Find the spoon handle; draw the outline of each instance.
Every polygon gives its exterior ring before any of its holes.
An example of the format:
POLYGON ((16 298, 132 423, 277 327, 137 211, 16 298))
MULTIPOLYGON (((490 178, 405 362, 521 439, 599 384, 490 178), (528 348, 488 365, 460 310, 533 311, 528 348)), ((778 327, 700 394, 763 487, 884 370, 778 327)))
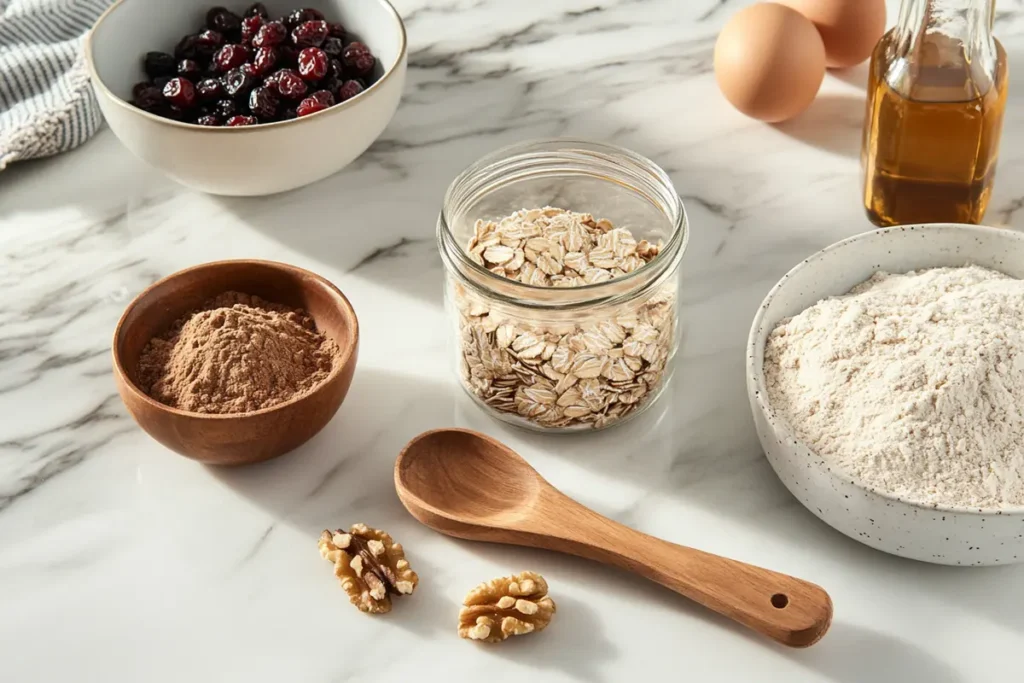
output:
POLYGON ((817 585, 794 577, 673 543, 636 531, 602 516, 565 496, 558 504, 561 523, 546 538, 534 540, 553 550, 570 552, 579 556, 619 567, 652 580, 724 616, 788 646, 807 647, 818 641, 829 628, 832 617, 832 602, 827 592, 817 585))

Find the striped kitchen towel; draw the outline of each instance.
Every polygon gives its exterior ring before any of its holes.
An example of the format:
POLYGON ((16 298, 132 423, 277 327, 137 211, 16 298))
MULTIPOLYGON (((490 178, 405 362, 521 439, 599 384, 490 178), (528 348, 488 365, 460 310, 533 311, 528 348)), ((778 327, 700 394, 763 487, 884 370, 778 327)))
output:
POLYGON ((0 0, 0 170, 13 161, 52 155, 72 149, 87 140, 100 126, 102 118, 90 86, 82 52, 84 36, 99 16, 114 0, 0 0))

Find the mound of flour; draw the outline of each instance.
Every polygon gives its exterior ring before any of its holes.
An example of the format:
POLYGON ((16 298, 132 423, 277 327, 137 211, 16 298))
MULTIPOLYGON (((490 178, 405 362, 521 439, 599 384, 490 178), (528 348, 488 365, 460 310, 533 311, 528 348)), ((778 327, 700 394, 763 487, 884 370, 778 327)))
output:
POLYGON ((896 275, 879 272, 844 296, 824 300, 780 324, 771 332, 766 345, 765 368, 769 400, 802 440, 829 463, 867 485, 918 503, 991 508, 1024 505, 1024 282, 985 268, 971 266, 925 270, 896 275))

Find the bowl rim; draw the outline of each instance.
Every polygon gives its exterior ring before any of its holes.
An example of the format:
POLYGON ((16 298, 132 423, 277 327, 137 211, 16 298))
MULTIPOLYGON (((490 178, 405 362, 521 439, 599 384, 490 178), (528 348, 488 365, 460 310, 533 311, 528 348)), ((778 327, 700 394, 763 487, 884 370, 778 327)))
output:
POLYGON ((116 105, 159 124, 191 131, 202 131, 209 134, 229 134, 252 133, 257 131, 296 125, 321 117, 339 113, 361 101, 365 101, 372 94, 379 90, 398 70, 400 65, 406 61, 408 52, 408 38, 404 21, 389 0, 374 0, 390 14, 399 33, 400 47, 396 57, 379 79, 355 97, 304 117, 281 121, 245 126, 204 126, 161 117, 138 108, 114 93, 100 77, 95 65, 93 53, 95 32, 104 21, 115 11, 124 4, 139 0, 118 0, 103 12, 86 35, 83 47, 83 52, 89 76, 94 88, 100 90, 116 105))
POLYGON ((245 419, 284 410, 310 399, 324 388, 336 381, 353 360, 359 341, 359 327, 358 318, 349 300, 339 288, 326 278, 304 268, 281 262, 258 259, 226 259, 198 264, 174 272, 152 283, 135 296, 125 308, 114 330, 112 341, 112 363, 114 371, 121 384, 135 397, 159 411, 187 418, 216 421, 245 419), (128 316, 144 297, 159 286, 192 272, 226 266, 243 264, 260 266, 311 279, 335 293, 340 299, 342 313, 351 326, 350 340, 341 351, 327 378, 311 390, 278 404, 260 410, 237 413, 199 413, 169 406, 154 399, 147 394, 129 377, 121 357, 119 342, 128 316))
POLYGON ((763 352, 758 358, 757 347, 763 335, 766 340, 772 329, 763 329, 767 310, 779 292, 787 285, 792 276, 831 253, 843 249, 856 242, 878 240, 891 233, 921 230, 942 230, 971 232, 985 239, 1006 238, 1024 243, 1024 235, 1005 228, 955 223, 932 223, 885 227, 866 231, 838 241, 812 254, 790 269, 770 290, 759 306, 752 322, 746 347, 746 374, 748 381, 748 398, 765 416, 770 424, 787 438, 811 454, 832 478, 888 500, 924 511, 953 513, 982 517, 1012 517, 1024 515, 1024 506, 1013 506, 1001 508, 985 508, 923 503, 909 500, 865 484, 852 473, 839 472, 798 436, 788 422, 773 408, 768 400, 765 380, 763 352))

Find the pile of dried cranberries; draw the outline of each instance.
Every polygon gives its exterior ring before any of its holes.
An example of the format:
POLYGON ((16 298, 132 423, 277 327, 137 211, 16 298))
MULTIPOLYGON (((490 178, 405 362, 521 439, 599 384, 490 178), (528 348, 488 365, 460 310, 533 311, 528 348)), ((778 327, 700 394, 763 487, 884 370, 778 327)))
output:
POLYGON ((298 9, 279 19, 271 20, 265 6, 257 1, 241 16, 219 6, 208 11, 204 28, 181 39, 172 53, 147 52, 143 66, 149 80, 134 85, 132 103, 141 109, 163 117, 208 126, 238 126, 286 120, 311 114, 356 96, 376 79, 376 60, 366 45, 352 38, 341 24, 326 21, 324 15, 315 9, 298 9))

